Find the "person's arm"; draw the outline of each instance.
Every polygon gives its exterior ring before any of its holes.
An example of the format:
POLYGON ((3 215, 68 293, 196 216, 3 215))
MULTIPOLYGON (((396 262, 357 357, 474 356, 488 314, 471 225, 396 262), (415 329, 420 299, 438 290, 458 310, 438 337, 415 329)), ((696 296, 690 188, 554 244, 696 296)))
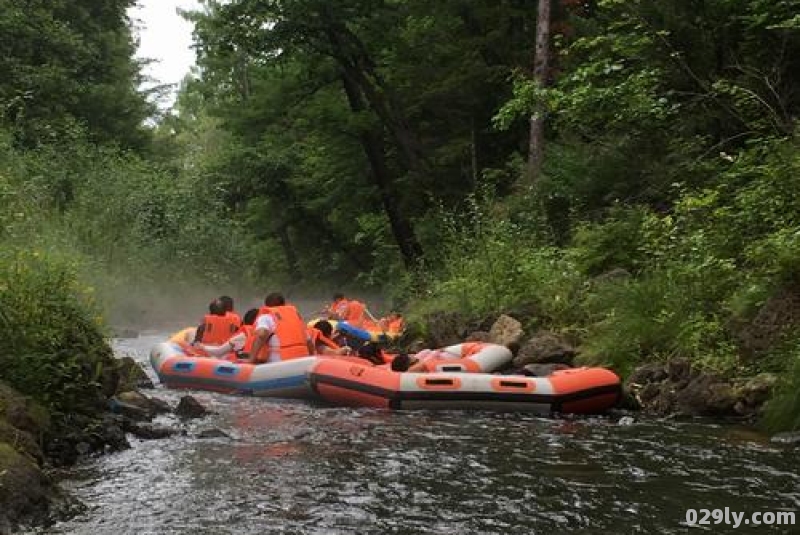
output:
POLYGON ((271 333, 268 329, 264 328, 257 328, 254 333, 255 338, 251 349, 250 360, 253 363, 259 363, 258 358, 259 353, 264 346, 266 345, 271 333))

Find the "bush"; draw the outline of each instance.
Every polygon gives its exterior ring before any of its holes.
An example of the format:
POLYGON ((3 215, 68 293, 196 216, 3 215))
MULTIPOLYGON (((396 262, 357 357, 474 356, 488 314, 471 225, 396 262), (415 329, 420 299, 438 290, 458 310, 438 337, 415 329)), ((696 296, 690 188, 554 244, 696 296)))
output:
MULTIPOLYGON (((0 301, 3 305, 0 315, 0 339, 5 340, 0 353, 0 367, 3 371, 2 379, 20 392, 34 398, 58 415, 95 410, 103 395, 104 379, 113 368, 112 350, 105 341, 95 309, 87 293, 76 281, 73 266, 47 258, 36 252, 4 251, 0 256, 0 301)), ((104 385, 111 390, 114 385, 104 385)))

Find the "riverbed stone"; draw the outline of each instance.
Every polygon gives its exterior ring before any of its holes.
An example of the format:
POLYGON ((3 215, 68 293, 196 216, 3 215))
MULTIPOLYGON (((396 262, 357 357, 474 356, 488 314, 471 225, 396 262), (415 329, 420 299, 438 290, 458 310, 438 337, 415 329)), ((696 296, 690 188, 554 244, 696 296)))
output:
POLYGON ((575 348, 561 336, 555 333, 547 331, 541 331, 532 338, 523 344, 513 362, 515 367, 520 367, 530 364, 543 364, 558 363, 572 366, 577 352, 575 348))
POLYGON ((489 341, 493 343, 501 345, 518 344, 524 335, 524 330, 521 322, 511 316, 505 314, 501 314, 492 325, 489 331, 489 341))
POLYGON ((145 440, 150 440, 167 438, 179 434, 179 430, 172 427, 146 422, 130 422, 125 429, 138 438, 145 440))
POLYGON ((205 416, 208 412, 204 406, 197 401, 194 397, 188 395, 181 398, 175 412, 179 417, 188 419, 193 418, 199 418, 205 416))

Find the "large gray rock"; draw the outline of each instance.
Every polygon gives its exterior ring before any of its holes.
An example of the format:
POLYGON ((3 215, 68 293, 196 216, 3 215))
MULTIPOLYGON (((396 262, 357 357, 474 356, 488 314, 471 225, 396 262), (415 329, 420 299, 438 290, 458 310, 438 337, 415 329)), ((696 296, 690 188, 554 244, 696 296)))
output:
POLYGON ((554 333, 550 332, 542 331, 522 345, 513 363, 515 367, 522 367, 526 365, 535 363, 539 364, 556 363, 565 364, 571 366, 577 353, 576 349, 562 337, 554 333))
POLYGON ((522 339, 524 332, 521 322, 510 316, 504 314, 499 316, 492 326, 489 332, 489 341, 496 344, 507 346, 510 344, 518 344, 522 339))

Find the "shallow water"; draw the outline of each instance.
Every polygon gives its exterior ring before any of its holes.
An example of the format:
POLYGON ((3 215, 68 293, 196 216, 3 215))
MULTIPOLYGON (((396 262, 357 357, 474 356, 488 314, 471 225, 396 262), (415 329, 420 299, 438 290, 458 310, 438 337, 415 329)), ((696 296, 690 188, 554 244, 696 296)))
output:
MULTIPOLYGON (((623 426, 611 419, 552 420, 521 414, 442 412, 388 412, 321 407, 300 401, 282 401, 191 392, 215 414, 186 425, 186 436, 144 442, 131 437, 131 449, 86 462, 71 471, 63 484, 91 507, 86 514, 35 533, 103 535, 142 534, 436 534, 687 533, 685 509, 729 509, 735 512, 800 511, 800 480, 796 453, 770 445, 766 438, 747 429, 703 424, 649 422, 623 426), (217 427, 232 438, 194 439, 199 431, 217 427)), ((146 364, 149 348, 165 336, 158 333, 116 342, 116 349, 146 364)), ((762 526, 757 530, 713 524, 691 528, 693 532, 736 532, 800 533, 798 526, 762 526)), ((159 389, 154 393, 175 405, 184 392, 159 389)))

